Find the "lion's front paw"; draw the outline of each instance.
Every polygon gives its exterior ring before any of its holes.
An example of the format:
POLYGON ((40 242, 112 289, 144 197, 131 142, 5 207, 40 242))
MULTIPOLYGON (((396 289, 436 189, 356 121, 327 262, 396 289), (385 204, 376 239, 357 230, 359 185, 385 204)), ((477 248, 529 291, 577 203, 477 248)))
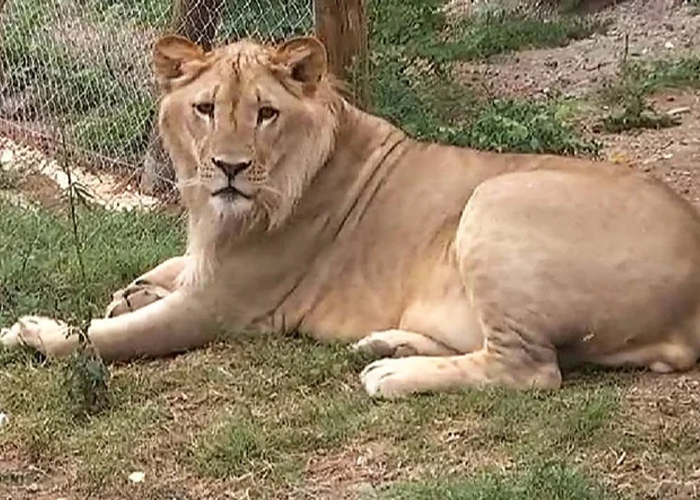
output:
POLYGON ((418 390, 416 367, 414 365, 413 358, 389 358, 387 359, 381 359, 370 364, 361 372, 360 378, 368 395, 372 397, 391 399, 407 395, 418 390))
POLYGON ((17 328, 17 323, 10 328, 0 328, 0 346, 7 349, 12 349, 22 346, 21 340, 19 334, 19 328, 17 328))
POLYGON ((137 280, 126 287, 114 293, 112 302, 107 306, 105 316, 107 318, 119 316, 137 310, 157 301, 167 296, 170 292, 164 288, 144 280, 137 280))
POLYGON ((0 344, 5 348, 11 349, 23 346, 31 347, 47 355, 50 350, 50 347, 56 342, 64 341, 69 329, 68 325, 64 322, 50 318, 41 316, 22 316, 11 328, 3 328, 0 332, 0 344))

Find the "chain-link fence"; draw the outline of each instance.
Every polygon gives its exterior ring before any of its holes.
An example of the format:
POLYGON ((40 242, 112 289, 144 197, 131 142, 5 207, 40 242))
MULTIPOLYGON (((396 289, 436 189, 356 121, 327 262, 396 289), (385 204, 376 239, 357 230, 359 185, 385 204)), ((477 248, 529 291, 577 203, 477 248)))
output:
POLYGON ((137 173, 148 163, 168 161, 158 154, 157 135, 153 132, 156 91, 151 71, 150 57, 154 40, 164 32, 180 32, 204 44, 247 36, 273 40, 310 32, 313 28, 313 0, 0 0, 0 149, 0 167, 6 171, 23 163, 36 167, 41 156, 44 166, 48 165, 46 159, 61 153, 71 164, 84 166, 94 172, 114 171, 137 173), (34 149, 29 155, 28 144, 34 149))

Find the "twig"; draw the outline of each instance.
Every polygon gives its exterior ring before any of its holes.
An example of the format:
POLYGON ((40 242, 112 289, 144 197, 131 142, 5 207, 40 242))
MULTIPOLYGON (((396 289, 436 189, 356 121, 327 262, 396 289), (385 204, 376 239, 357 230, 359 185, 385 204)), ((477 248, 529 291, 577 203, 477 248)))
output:
MULTIPOLYGON (((65 139, 64 127, 62 122, 59 127, 59 153, 57 156, 57 162, 66 175, 68 182, 68 196, 73 237, 75 246, 75 250, 83 288, 87 288, 87 280, 82 252, 80 242, 80 238, 76 210, 76 205, 74 197, 74 186, 68 159, 67 146, 65 139)), ((88 336, 88 326, 91 320, 91 314, 88 307, 84 312, 82 309, 82 300, 78 301, 79 314, 83 319, 83 323, 78 330, 79 342, 82 344, 91 342, 88 336)))

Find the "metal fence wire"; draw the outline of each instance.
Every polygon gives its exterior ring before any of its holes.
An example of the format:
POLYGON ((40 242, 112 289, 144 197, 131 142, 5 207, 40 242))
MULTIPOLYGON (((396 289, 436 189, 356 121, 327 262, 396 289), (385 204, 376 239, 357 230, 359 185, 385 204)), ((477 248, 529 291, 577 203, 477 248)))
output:
POLYGON ((37 164, 36 154, 55 156, 59 150, 74 161, 95 170, 115 169, 139 172, 158 138, 153 133, 156 89, 151 69, 151 52, 154 40, 163 33, 176 31, 216 42, 252 36, 267 40, 278 40, 296 34, 307 34, 313 30, 313 0, 4 0, 0 0, 0 148, 0 167, 8 169, 7 162, 37 164))

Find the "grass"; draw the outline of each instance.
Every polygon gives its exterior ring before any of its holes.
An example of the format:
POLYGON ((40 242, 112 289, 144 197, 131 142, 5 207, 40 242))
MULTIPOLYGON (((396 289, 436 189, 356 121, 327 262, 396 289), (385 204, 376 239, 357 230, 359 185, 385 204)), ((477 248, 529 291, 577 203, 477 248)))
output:
POLYGON ((424 500, 440 498, 446 500, 509 500, 519 498, 545 498, 549 500, 612 500, 620 497, 616 494, 609 492, 574 469, 556 462, 534 463, 530 468, 514 472, 481 474, 470 480, 447 480, 402 484, 383 493, 380 498, 388 500, 424 500))
POLYGON ((544 16, 522 11, 502 10, 490 10, 466 20, 459 21, 448 26, 445 31, 446 42, 428 44, 419 54, 428 57, 434 57, 447 60, 480 60, 520 50, 563 46, 573 41, 590 37, 594 33, 604 32, 607 26, 598 21, 575 16, 544 16))
POLYGON ((80 270, 74 260, 75 250, 70 221, 63 214, 21 209, 2 204, 0 223, 0 281, 2 285, 2 299, 0 303, 0 322, 7 323, 23 311, 34 311, 38 314, 59 314, 71 321, 80 321, 79 312, 87 309, 94 315, 101 315, 115 284, 131 280, 135 274, 181 251, 184 235, 181 227, 175 224, 172 218, 147 214, 123 213, 106 217, 101 210, 82 210, 78 217, 85 259, 87 284, 83 286, 80 270), (115 251, 115 244, 120 238, 139 243, 115 251))

